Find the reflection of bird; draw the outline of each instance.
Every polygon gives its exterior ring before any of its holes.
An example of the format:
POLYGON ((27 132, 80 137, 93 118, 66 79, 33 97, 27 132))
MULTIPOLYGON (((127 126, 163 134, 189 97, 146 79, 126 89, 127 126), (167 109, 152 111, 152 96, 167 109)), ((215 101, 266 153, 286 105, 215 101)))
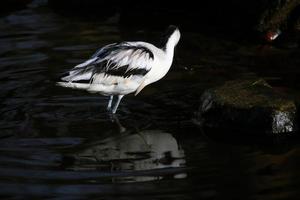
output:
POLYGON ((67 75, 61 78, 62 81, 57 83, 61 86, 80 89, 84 89, 91 92, 98 92, 104 95, 109 95, 110 98, 107 109, 114 113, 116 112, 119 104, 123 96, 134 92, 137 94, 146 86, 157 81, 166 75, 173 61, 174 49, 180 38, 180 33, 177 27, 171 25, 168 29, 168 36, 167 41, 162 49, 158 48, 151 44, 144 42, 125 42, 110 44, 100 49, 88 60, 83 63, 76 66, 67 73, 67 75), (114 94, 118 96, 117 102, 115 104, 112 109, 112 103, 114 94))
POLYGON ((95 170, 95 169, 104 171, 108 170, 111 172, 127 172, 119 177, 114 177, 114 181, 147 181, 159 179, 172 176, 175 178, 186 178, 185 167, 185 159, 184 150, 182 149, 173 135, 159 130, 145 130, 132 134, 128 133, 119 135, 112 136, 108 138, 90 143, 86 143, 79 147, 77 151, 73 149, 71 154, 65 156, 66 161, 70 162, 69 169, 78 170, 95 170), (137 172, 145 172, 144 176, 138 175, 137 172), (156 170, 160 170, 158 174, 156 170))

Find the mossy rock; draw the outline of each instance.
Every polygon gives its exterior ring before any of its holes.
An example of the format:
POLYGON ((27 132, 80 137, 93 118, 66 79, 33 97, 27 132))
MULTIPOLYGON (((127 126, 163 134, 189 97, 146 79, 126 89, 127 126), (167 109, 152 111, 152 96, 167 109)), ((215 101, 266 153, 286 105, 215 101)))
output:
POLYGON ((293 132, 297 130, 296 117, 296 111, 297 109, 294 100, 291 99, 282 94, 277 92, 267 83, 262 79, 250 79, 248 80, 236 80, 227 82, 222 86, 207 90, 201 97, 201 105, 199 109, 199 120, 202 126, 214 128, 217 128, 233 130, 244 132, 256 132, 279 133, 293 132))

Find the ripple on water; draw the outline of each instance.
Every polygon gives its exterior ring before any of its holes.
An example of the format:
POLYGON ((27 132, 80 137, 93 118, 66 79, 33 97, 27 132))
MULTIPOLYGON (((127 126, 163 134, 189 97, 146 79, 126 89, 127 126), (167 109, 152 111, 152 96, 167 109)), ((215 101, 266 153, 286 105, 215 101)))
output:
POLYGON ((0 185, 5 186, 1 193, 7 195, 32 195, 37 196, 60 195, 64 194, 85 196, 95 194, 102 196, 105 195, 113 195, 117 191, 121 194, 127 195, 140 194, 147 191, 154 194, 157 188, 152 184, 147 184, 147 182, 160 181, 160 185, 166 190, 168 190, 165 184, 169 183, 171 179, 182 179, 186 177, 186 171, 184 157, 184 152, 179 146, 177 141, 171 134, 156 130, 155 131, 147 130, 139 133, 116 135, 90 142, 79 138, 67 138, 51 139, 47 138, 25 139, 2 139, 0 142, 0 161, 1 167, 0 174, 1 176, 0 185), (44 193, 40 193, 38 188, 43 187, 44 193), (131 187, 138 187, 138 190, 132 190, 131 187), (135 182, 142 182, 137 186, 135 182), (119 184, 127 182, 127 185, 119 184), (51 183, 56 183, 54 187, 51 183), (80 194, 76 189, 80 189, 80 194))

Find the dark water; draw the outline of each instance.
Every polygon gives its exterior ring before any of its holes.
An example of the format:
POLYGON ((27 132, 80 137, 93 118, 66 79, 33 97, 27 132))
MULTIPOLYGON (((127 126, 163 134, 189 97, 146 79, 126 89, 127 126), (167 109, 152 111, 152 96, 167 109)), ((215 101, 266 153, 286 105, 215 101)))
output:
POLYGON ((166 77, 162 80, 146 88, 139 96, 128 95, 123 99, 117 118, 113 119, 105 112, 107 98, 102 96, 55 86, 55 80, 61 73, 86 59, 99 47, 108 43, 126 40, 144 40, 156 43, 162 30, 145 28, 125 27, 118 24, 119 16, 94 20, 58 14, 49 9, 43 1, 36 1, 24 10, 13 12, 0 18, 0 95, 1 99, 0 114, 0 196, 9 199, 35 198, 64 199, 247 199, 298 199, 300 182, 300 151, 297 139, 270 137, 233 137, 233 133, 221 132, 213 136, 203 131, 195 123, 199 97, 205 89, 235 78, 258 76, 266 78, 275 88, 293 96, 298 96, 299 83, 297 79, 300 71, 296 66, 300 63, 299 51, 279 49, 230 38, 182 30, 183 37, 177 49, 174 64, 166 77))

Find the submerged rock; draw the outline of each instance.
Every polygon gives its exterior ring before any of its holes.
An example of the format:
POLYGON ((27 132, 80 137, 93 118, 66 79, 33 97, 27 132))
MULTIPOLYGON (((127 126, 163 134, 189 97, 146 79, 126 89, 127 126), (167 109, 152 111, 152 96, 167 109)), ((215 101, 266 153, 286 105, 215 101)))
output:
POLYGON ((252 79, 250 80, 238 80, 230 81, 219 87, 207 90, 201 97, 201 105, 199 109, 199 119, 201 126, 220 129, 234 130, 244 132, 255 132, 278 133, 294 132, 297 128, 296 119, 296 106, 294 100, 290 99, 284 95, 275 91, 275 90, 262 79, 252 79))

